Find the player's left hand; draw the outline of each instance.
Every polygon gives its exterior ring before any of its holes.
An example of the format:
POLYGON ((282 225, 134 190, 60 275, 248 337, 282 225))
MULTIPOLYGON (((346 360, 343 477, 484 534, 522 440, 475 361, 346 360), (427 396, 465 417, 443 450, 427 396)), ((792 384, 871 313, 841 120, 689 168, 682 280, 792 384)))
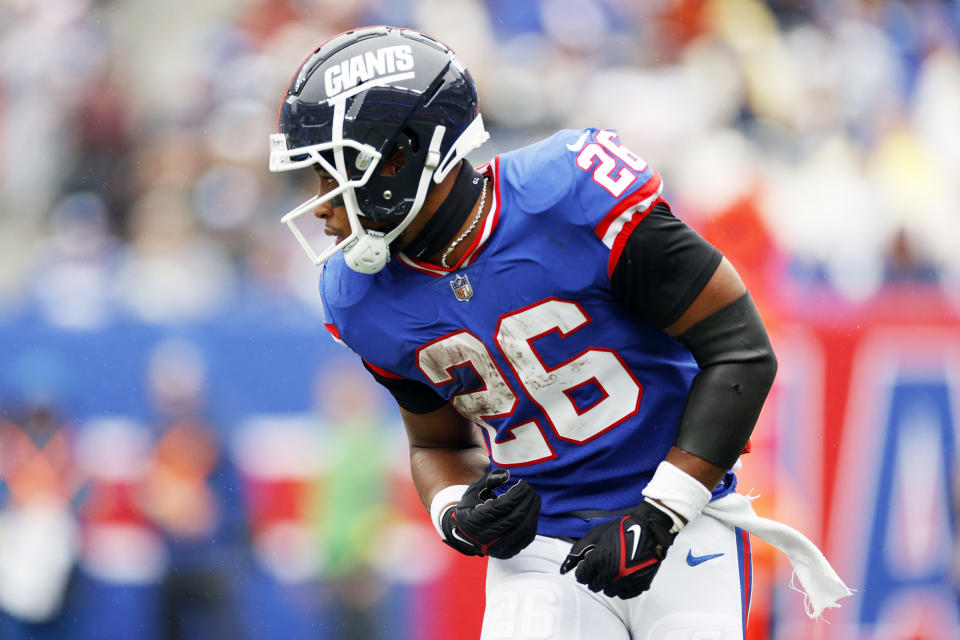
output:
POLYGON ((559 571, 563 575, 576 567, 576 579, 594 592, 602 591, 606 596, 625 598, 635 597, 648 589, 679 529, 672 518, 660 507, 645 501, 630 514, 619 519, 596 526, 574 544, 559 571))

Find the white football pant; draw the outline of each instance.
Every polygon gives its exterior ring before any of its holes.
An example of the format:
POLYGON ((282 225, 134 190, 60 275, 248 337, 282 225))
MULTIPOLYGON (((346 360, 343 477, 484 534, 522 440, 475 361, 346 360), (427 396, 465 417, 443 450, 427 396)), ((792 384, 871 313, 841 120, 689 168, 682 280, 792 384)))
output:
POLYGON ((749 537, 745 531, 732 528, 707 515, 700 515, 681 530, 654 579, 650 590, 635 598, 625 600, 594 593, 576 581, 573 571, 561 576, 558 570, 572 545, 562 540, 538 535, 528 547, 509 560, 489 558, 486 583, 486 607, 481 638, 487 640, 743 640, 750 597, 752 573, 749 537))

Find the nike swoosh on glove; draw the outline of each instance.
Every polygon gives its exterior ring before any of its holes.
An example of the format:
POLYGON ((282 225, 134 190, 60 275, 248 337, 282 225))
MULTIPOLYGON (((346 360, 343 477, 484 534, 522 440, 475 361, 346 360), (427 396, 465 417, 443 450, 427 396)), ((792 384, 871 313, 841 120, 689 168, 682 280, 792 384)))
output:
POLYGON ((679 529, 672 518, 658 506, 645 501, 630 514, 617 520, 604 523, 595 527, 573 545, 560 570, 563 575, 576 567, 575 578, 594 592, 602 591, 605 595, 625 599, 635 597, 648 589, 679 529))
POLYGON ((541 504, 541 498, 530 485, 522 479, 502 494, 496 495, 493 490, 509 481, 509 472, 504 469, 494 469, 468 487, 458 504, 449 506, 441 517, 441 527, 447 544, 464 554, 480 556, 487 555, 498 558, 509 558, 515 555, 533 540, 537 532, 537 522, 541 504))

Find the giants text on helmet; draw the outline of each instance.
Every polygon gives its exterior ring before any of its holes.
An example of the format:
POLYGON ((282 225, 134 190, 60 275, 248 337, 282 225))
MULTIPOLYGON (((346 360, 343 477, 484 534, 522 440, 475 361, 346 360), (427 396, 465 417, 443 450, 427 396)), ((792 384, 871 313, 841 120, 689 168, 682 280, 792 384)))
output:
POLYGON ((338 65, 329 67, 324 74, 324 81, 327 97, 332 97, 363 82, 388 74, 410 71, 414 67, 412 47, 405 45, 385 47, 349 58, 338 65))

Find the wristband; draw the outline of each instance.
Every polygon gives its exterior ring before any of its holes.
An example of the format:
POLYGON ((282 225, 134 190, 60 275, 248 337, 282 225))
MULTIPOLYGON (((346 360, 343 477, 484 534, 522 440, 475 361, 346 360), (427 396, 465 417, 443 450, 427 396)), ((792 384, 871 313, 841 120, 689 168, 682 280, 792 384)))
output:
POLYGON ((439 491, 434 497, 431 503, 430 511, 431 521, 441 538, 445 540, 446 538, 443 532, 441 519, 447 507, 456 505, 460 500, 468 488, 468 485, 451 485, 439 491))
POLYGON ((648 502, 666 512, 673 519, 677 531, 699 514, 712 497, 711 491, 695 478, 671 463, 662 460, 653 477, 642 492, 648 502), (680 520, 677 515, 681 516, 685 521, 680 520))

